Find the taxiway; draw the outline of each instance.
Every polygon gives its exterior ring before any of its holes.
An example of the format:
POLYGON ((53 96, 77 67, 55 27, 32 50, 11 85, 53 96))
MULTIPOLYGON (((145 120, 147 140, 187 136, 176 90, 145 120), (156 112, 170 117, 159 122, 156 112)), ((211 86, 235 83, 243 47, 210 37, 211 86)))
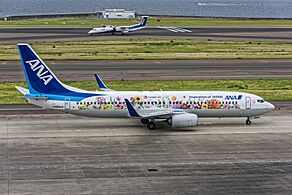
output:
MULTIPOLYGON (((288 79, 292 78, 292 59, 272 59, 258 60, 253 60, 141 60, 131 60, 125 61, 121 60, 113 61, 108 60, 96 61, 45 61, 52 71, 62 80, 94 80, 93 73, 98 73, 104 80, 174 80, 219 79, 256 79, 261 78, 284 79, 288 79)), ((20 61, 2 61, 0 64, 0 71, 1 73, 0 82, 7 81, 24 81, 25 79, 20 61)))
POLYGON ((142 194, 285 194, 289 194, 292 189, 292 179, 291 175, 292 167, 292 113, 290 109, 283 111, 275 111, 254 121, 250 127, 245 125, 245 119, 238 118, 230 119, 201 119, 198 127, 183 130, 164 128, 154 131, 147 130, 139 121, 128 119, 105 119, 88 118, 59 114, 40 115, 40 114, 0 116, 0 194, 7 194, 142 194))
POLYGON ((180 29, 184 29, 192 32, 176 32, 161 28, 155 27, 151 27, 122 36, 118 34, 113 36, 113 35, 102 34, 94 36, 90 36, 86 33, 93 27, 0 27, 0 43, 16 43, 23 42, 56 41, 88 40, 94 40, 115 39, 131 37, 167 37, 180 38, 203 39, 211 39, 246 40, 269 41, 277 41, 292 42, 292 27, 180 27, 180 29))

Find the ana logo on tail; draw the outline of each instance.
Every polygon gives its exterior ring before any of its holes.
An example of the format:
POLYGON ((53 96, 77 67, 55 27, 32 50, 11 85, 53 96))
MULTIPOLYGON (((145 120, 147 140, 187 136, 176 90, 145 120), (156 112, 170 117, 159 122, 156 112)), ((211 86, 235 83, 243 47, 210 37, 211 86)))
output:
POLYGON ((33 60, 27 61, 25 62, 30 65, 31 70, 35 72, 36 71, 37 71, 36 76, 37 74, 38 78, 44 81, 44 85, 47 85, 53 78, 53 76, 49 74, 46 73, 50 73, 46 70, 45 69, 44 65, 42 65, 40 61, 36 59, 37 60, 33 60))

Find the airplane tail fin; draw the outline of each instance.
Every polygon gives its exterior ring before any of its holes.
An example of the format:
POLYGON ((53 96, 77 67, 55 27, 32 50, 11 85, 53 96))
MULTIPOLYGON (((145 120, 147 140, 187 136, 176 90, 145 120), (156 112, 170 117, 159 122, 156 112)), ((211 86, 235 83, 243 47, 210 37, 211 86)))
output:
MULTIPOLYGON (((52 94, 64 93, 68 92, 68 90, 62 82, 58 80, 58 79, 53 73, 29 45, 24 43, 25 44, 18 44, 18 48, 23 67, 26 80, 29 90, 30 94, 37 94, 41 93, 52 94)), ((19 87, 18 90, 20 89, 19 87)))
POLYGON ((141 23, 140 21, 140 26, 144 26, 142 27, 146 26, 147 22, 149 18, 149 16, 142 16, 141 23))

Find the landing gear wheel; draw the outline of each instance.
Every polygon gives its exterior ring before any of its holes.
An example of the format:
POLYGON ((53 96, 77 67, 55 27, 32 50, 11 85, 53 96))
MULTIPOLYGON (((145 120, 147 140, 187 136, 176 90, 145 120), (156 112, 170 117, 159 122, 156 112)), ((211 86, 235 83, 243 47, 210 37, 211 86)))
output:
POLYGON ((149 119, 141 119, 141 123, 145 125, 147 125, 149 123, 149 119))
POLYGON ((154 122, 150 122, 147 124, 147 128, 150 130, 155 130, 156 128, 156 124, 154 122))
POLYGON ((251 125, 251 122, 249 118, 247 118, 246 123, 246 125, 251 125))

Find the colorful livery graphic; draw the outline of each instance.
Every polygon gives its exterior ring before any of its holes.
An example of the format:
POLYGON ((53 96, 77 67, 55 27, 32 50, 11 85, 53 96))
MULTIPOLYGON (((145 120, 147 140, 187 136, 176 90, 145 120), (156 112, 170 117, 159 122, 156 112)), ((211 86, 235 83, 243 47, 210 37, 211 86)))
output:
POLYGON ((247 117, 246 124, 251 125, 250 118, 259 116, 273 110, 274 106, 270 103, 265 101, 260 97, 252 94, 240 92, 210 91, 115 91, 107 87, 98 75, 94 75, 101 91, 88 91, 72 87, 62 83, 32 49, 28 44, 18 44, 18 45, 28 89, 20 87, 16 87, 25 97, 30 103, 47 109, 58 110, 77 115, 92 117, 97 117, 112 118, 116 117, 123 118, 127 117, 139 119, 151 130, 156 129, 157 122, 166 122, 172 127, 190 127, 197 126, 199 117, 247 117))

